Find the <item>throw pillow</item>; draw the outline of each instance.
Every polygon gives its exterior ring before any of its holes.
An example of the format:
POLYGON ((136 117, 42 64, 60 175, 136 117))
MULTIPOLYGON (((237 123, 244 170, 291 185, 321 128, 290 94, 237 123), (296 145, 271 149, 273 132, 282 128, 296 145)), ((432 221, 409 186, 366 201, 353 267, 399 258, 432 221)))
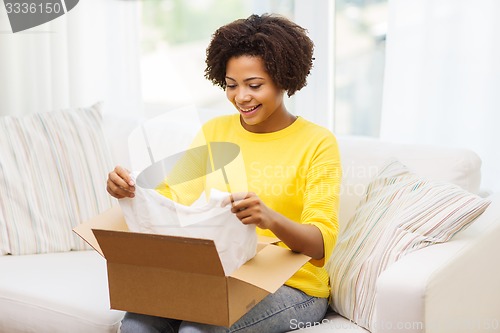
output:
POLYGON ((111 207, 112 200, 105 190, 105 181, 112 164, 101 127, 102 120, 100 104, 91 107, 34 114, 22 117, 7 116, 0 118, 0 254, 29 254, 88 249, 84 241, 71 231, 77 224, 94 216, 111 207))
POLYGON ((375 290, 377 278, 387 267, 409 253, 434 244, 448 241, 458 232, 466 227, 487 209, 490 202, 453 184, 426 180, 411 172, 397 160, 388 164, 368 185, 366 193, 339 239, 327 266, 330 276, 333 307, 335 311, 370 331, 374 328, 373 315, 375 300, 375 290))

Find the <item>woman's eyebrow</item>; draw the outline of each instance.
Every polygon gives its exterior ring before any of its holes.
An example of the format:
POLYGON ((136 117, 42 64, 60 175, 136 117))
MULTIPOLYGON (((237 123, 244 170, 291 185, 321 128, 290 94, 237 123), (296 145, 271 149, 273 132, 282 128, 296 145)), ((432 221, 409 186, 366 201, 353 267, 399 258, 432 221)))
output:
MULTIPOLYGON (((257 79, 264 80, 264 78, 260 77, 250 77, 243 80, 245 82, 257 79)), ((227 76, 225 78, 233 81, 237 81, 236 80, 228 76, 227 76)))

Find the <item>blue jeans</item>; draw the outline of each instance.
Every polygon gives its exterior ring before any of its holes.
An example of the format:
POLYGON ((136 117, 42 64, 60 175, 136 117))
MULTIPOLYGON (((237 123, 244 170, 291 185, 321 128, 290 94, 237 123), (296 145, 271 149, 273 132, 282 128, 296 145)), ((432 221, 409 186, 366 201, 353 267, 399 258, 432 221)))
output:
POLYGON ((122 320, 121 333, 173 333, 178 332, 183 333, 206 332, 212 333, 225 332, 233 332, 248 333, 255 332, 259 333, 263 332, 272 333, 285 332, 289 331, 300 323, 309 323, 320 322, 325 316, 328 306, 328 300, 325 298, 319 298, 310 296, 297 289, 286 286, 283 286, 274 293, 267 296, 247 313, 229 328, 217 326, 177 320, 127 312, 122 320))

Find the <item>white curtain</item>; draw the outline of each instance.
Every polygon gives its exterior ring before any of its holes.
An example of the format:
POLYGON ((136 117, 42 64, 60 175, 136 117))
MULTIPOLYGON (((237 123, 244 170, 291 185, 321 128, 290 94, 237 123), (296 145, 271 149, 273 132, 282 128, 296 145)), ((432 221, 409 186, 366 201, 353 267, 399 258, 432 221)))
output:
POLYGON ((0 115, 20 115, 66 108, 89 106, 101 100, 106 113, 130 116, 141 113, 140 70, 140 51, 139 36, 140 30, 139 1, 109 0, 81 0, 72 10, 50 22, 22 32, 12 33, 6 12, 0 9, 0 115))
POLYGON ((497 147, 500 143, 500 0, 389 0, 389 19, 386 54, 386 64, 381 129, 381 139, 470 148, 482 158, 482 189, 500 191, 500 155, 497 147))

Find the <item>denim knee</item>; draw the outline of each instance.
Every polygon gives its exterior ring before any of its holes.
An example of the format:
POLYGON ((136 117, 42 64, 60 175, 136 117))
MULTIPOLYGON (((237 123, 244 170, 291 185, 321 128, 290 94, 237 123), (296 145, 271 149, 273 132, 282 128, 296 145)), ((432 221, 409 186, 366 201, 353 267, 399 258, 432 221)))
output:
POLYGON ((120 329, 120 333, 177 333, 181 321, 177 320, 153 316, 127 312, 122 320, 120 329))

